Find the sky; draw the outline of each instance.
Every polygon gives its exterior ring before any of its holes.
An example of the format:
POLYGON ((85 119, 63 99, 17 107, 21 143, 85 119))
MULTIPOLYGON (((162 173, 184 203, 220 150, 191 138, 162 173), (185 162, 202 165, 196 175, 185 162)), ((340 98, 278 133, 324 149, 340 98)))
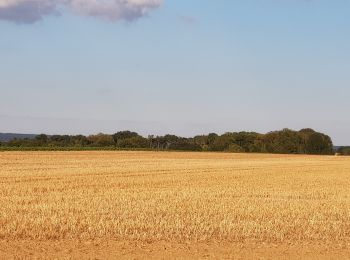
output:
POLYGON ((173 134, 188 136, 212 132, 223 133, 229 131, 255 131, 263 133, 286 128, 298 130, 302 128, 312 128, 330 135, 336 145, 350 145, 350 0, 344 0, 159 0, 0 0, 0 132, 63 134, 82 134, 109 133, 129 129, 144 134, 173 134))

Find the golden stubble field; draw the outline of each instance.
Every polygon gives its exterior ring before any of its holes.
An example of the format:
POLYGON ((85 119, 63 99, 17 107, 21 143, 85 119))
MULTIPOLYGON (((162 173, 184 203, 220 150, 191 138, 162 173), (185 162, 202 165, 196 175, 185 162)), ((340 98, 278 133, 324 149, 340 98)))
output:
POLYGON ((87 257, 104 258, 185 257, 248 258, 254 256, 287 258, 296 256, 345 258, 350 255, 350 158, 326 156, 206 153, 143 152, 1 152, 0 157, 0 257, 74 258, 87 257))

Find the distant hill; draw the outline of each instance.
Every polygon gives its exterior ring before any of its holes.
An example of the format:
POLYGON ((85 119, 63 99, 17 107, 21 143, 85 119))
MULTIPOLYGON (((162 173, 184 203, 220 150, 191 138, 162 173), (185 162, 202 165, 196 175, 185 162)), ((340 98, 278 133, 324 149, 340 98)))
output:
POLYGON ((7 142, 15 138, 20 139, 33 139, 38 135, 32 134, 24 134, 8 133, 0 133, 0 141, 3 142, 7 142))
POLYGON ((334 146, 334 150, 337 151, 340 149, 345 148, 350 148, 350 146, 334 146))

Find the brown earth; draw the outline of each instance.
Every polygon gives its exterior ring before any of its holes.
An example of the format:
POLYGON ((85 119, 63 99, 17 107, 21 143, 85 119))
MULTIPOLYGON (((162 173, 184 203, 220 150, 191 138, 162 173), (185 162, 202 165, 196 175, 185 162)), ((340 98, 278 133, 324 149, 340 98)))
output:
POLYGON ((133 241, 134 242, 125 242, 98 240, 91 241, 67 241, 0 241, 0 258, 3 259, 190 259, 201 259, 205 258, 210 259, 350 259, 350 252, 349 245, 313 243, 294 244, 280 243, 257 243, 251 242, 221 243, 217 242, 205 243, 182 243, 154 242, 150 243, 133 241))

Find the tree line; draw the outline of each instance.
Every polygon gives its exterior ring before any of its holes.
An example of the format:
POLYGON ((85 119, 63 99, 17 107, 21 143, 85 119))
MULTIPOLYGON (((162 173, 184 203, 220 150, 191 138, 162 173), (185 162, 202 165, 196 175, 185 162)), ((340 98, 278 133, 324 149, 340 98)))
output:
POLYGON ((41 134, 32 139, 13 139, 7 142, 0 143, 1 149, 34 149, 38 150, 43 149, 50 149, 54 150, 67 149, 123 149, 130 150, 134 149, 151 150, 201 151, 221 151, 238 153, 242 152, 249 153, 267 153, 290 154, 319 154, 321 155, 334 154, 333 144, 330 137, 322 133, 317 132, 312 129, 303 129, 299 131, 295 131, 288 129, 270 132, 266 134, 262 134, 254 132, 230 132, 220 135, 213 133, 187 138, 174 135, 155 136, 151 135, 144 137, 135 132, 129 131, 121 131, 111 135, 99 133, 101 134, 87 136, 81 135, 50 135, 41 134))
POLYGON ((346 146, 347 147, 339 147, 336 152, 337 152, 337 154, 341 155, 345 155, 350 156, 350 147, 346 146))

